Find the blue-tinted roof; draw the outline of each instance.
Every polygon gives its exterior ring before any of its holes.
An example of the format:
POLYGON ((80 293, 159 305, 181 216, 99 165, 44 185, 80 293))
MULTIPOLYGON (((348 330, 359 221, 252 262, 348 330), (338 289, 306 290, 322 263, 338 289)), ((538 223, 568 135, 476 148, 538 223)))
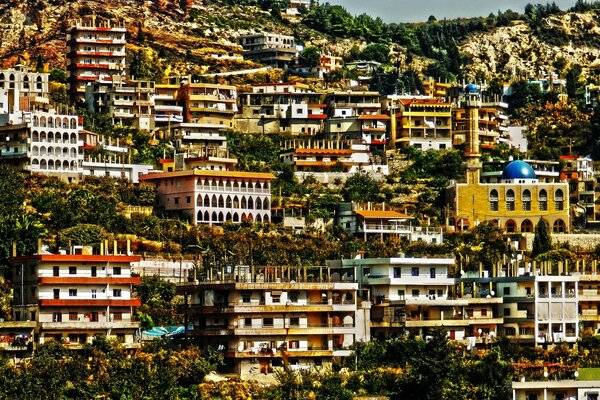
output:
POLYGON ((465 93, 477 93, 479 92, 479 88, 476 84, 470 83, 471 84, 467 84, 464 89, 465 93))
POLYGON ((529 164, 525 162, 520 160, 516 160, 509 163, 504 169, 502 173, 502 179, 506 179, 510 180, 515 179, 537 179, 536 173, 533 169, 529 164))

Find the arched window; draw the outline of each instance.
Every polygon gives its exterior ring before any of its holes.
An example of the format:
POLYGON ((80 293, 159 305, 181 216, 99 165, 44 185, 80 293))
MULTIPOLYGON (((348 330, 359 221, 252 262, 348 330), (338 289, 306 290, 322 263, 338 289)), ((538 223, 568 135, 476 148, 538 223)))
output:
POLYGON ((270 208, 270 203, 268 198, 266 198, 263 203, 263 209, 265 210, 269 210, 270 208))
POLYGON ((260 198, 257 198, 256 201, 256 209, 260 210, 261 208, 262 210, 262 202, 260 198))
POLYGON ((235 196, 233 200, 233 208, 239 208, 240 203, 239 200, 238 196, 235 196))
POLYGON ((218 205, 218 200, 216 196, 217 195, 213 195, 211 202, 211 206, 216 208, 218 205))
POLYGON ((506 232, 511 233, 517 232, 516 231, 516 225, 515 221, 511 219, 506 222, 505 227, 506 232))
POLYGON ((5 77, 3 73, 0 73, 0 88, 4 89, 4 83, 5 77))
POLYGON ((209 222, 210 220, 209 214, 208 211, 205 211, 204 213, 204 217, 203 221, 205 222, 209 222))
POLYGON ((205 195, 204 200, 204 204, 203 202, 204 207, 210 207, 210 199, 208 195, 205 195))
POLYGON ((252 197, 249 197, 248 200, 248 208, 250 209, 254 209, 254 202, 252 197))
POLYGON ((525 219, 521 224, 521 232, 533 232, 533 226, 532 222, 528 219, 525 219))
POLYGON ((226 215, 225 220, 227 221, 231 221, 231 214, 229 211, 226 215))
POLYGON ((28 76, 24 76, 23 85, 23 89, 29 89, 29 80, 28 76))
POLYGON ((513 190, 511 189, 509 189, 506 193, 506 210, 509 211, 514 211, 515 209, 515 195, 513 190))
POLYGON ((261 215, 259 214, 257 214, 256 219, 257 222, 261 223, 262 221, 261 215))
POLYGON ((211 222, 217 222, 218 218, 218 216, 216 212, 214 212, 213 211, 212 216, 211 222))
POLYGON ((224 216, 223 212, 220 212, 218 216, 218 220, 219 222, 223 222, 224 220, 224 216))
POLYGON ((239 217, 238 213, 234 213, 233 216, 233 222, 239 222, 239 217))
POLYGON ((562 190, 561 189, 557 189, 555 192, 555 210, 564 210, 564 195, 562 190))
POLYGON ((489 204, 490 211, 498 211, 498 193, 496 189, 494 189, 490 191, 489 204))
POLYGON ((223 208, 225 204, 224 203, 224 199, 222 195, 220 195, 218 201, 218 206, 219 208, 223 208))
POLYGON ((247 207, 247 202, 245 196, 243 196, 241 202, 241 207, 242 209, 246 209, 247 207))
POLYGON ((545 189, 541 189, 538 196, 539 210, 542 211, 546 211, 547 209, 547 192, 545 189))
MULTIPOLYGON (((232 206, 232 201, 230 196, 227 196, 225 203, 226 208, 230 209, 232 206)), ((230 219, 229 217, 228 219, 230 219)))
POLYGON ((38 90, 42 90, 42 80, 41 76, 38 76, 36 80, 36 89, 38 90))
POLYGON ((202 211, 198 211, 197 216, 197 221, 203 221, 203 215, 202 211))
POLYGON ((565 223, 562 219, 558 219, 554 222, 553 227, 553 232, 556 233, 563 233, 566 231, 566 227, 565 223))
POLYGON ((530 211, 531 209, 531 194, 530 190, 526 189, 522 192, 522 207, 523 211, 530 211))
POLYGON ((267 215, 265 215, 263 219, 263 223, 269 223, 269 216, 267 215))

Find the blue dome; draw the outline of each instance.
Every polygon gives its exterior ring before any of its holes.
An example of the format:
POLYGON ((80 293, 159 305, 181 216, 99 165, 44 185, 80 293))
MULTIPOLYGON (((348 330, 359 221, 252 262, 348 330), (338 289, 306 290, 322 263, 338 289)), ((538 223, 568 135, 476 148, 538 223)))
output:
POLYGON ((502 179, 512 180, 515 179, 537 179, 536 173, 533 169, 529 164, 525 162, 520 160, 516 160, 509 163, 504 169, 502 173, 502 179))
POLYGON ((470 83, 471 84, 467 84, 464 89, 465 93, 469 93, 467 94, 473 93, 477 93, 479 92, 479 88, 476 84, 470 83))

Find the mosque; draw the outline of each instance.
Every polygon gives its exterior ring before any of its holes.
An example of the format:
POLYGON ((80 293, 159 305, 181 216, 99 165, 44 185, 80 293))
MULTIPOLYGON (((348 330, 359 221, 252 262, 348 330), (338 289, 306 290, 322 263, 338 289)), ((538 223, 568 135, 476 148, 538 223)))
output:
POLYGON ((545 218, 553 232, 560 233, 568 232, 570 227, 569 214, 569 190, 567 182, 556 182, 538 179, 535 170, 526 162, 517 159, 507 164, 502 171, 500 179, 492 183, 482 182, 481 175, 482 165, 479 143, 478 109, 482 103, 477 85, 470 84, 465 87, 465 107, 469 120, 465 151, 467 162, 466 182, 451 184, 447 190, 447 201, 449 212, 447 227, 450 231, 461 231, 471 229, 484 221, 491 221, 507 233, 532 232, 540 218, 545 218))

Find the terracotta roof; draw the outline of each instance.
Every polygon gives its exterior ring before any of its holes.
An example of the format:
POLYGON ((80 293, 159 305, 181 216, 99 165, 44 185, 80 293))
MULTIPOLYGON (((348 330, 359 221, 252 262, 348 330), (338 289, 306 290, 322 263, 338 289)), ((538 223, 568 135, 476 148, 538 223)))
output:
POLYGON ((358 120, 389 120, 390 118, 389 116, 380 114, 363 114, 358 117, 358 120))
POLYGON ((308 117, 308 119, 326 119, 327 117, 327 115, 325 114, 309 114, 308 117))
POLYGON ((192 176, 203 176, 233 178, 265 179, 270 180, 277 179, 272 173, 260 173, 240 171, 228 171, 206 170, 200 170, 196 169, 194 170, 188 170, 168 172, 145 174, 139 177, 140 180, 152 180, 166 178, 170 178, 192 176))
POLYGON ((391 219, 395 218, 400 219, 413 219, 415 218, 395 211, 368 210, 355 210, 356 214, 366 219, 373 218, 387 218, 391 219))
POLYGON ((326 155, 324 154, 335 155, 349 155, 353 153, 353 150, 349 149, 323 149, 303 148, 299 148, 295 149, 295 154, 319 154, 326 155))

